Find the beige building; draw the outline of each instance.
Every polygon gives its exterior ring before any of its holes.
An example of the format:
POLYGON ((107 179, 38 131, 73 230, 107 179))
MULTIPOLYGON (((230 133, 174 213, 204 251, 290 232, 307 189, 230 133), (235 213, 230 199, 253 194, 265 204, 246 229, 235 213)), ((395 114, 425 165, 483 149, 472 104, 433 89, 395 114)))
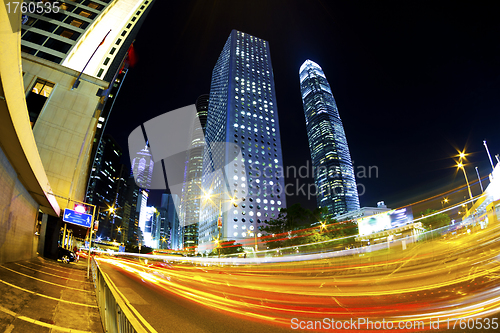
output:
POLYGON ((91 163, 92 151, 98 143, 109 113, 106 107, 114 97, 111 90, 117 74, 122 67, 135 36, 154 0, 101 0, 91 1, 75 0, 67 3, 61 2, 57 11, 40 14, 28 14, 22 17, 20 12, 7 12, 7 6, 0 6, 0 188, 0 263, 25 259, 41 254, 52 256, 57 252, 62 221, 59 217, 63 208, 73 208, 75 203, 84 200, 91 163))
POLYGON ((90 163, 90 152, 100 116, 103 97, 97 96, 98 89, 107 89, 109 83, 83 74, 78 89, 72 90, 72 86, 79 73, 75 71, 44 59, 26 54, 22 54, 23 83, 35 141, 44 168, 54 193, 61 208, 73 208, 73 202, 68 203, 67 198, 83 201, 86 188, 90 163), (39 100, 43 101, 43 107, 38 111, 37 108, 39 100), (36 94, 35 99, 29 98, 36 94))

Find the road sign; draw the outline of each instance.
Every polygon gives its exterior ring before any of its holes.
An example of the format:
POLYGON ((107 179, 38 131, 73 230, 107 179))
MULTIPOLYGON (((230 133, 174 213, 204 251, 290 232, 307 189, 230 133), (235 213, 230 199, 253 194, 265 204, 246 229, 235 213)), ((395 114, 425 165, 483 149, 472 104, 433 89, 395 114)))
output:
POLYGON ((63 221, 81 226, 89 228, 91 227, 92 215, 88 214, 80 213, 70 209, 64 209, 63 221))

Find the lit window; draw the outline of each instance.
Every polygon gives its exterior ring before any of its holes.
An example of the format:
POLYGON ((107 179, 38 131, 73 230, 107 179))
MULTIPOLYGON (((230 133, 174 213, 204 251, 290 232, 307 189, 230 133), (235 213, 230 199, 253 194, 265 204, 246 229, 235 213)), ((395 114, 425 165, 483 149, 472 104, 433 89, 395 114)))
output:
POLYGON ((51 93, 54 86, 54 84, 40 79, 38 79, 34 86, 32 90, 35 94, 37 94, 41 95, 45 97, 49 97, 50 93, 51 93))
POLYGON ((50 95, 54 87, 54 84, 47 81, 38 78, 30 93, 26 99, 27 108, 29 113, 30 122, 33 127, 46 101, 50 95))
MULTIPOLYGON (((89 18, 91 15, 91 13, 86 11, 82 11, 84 10, 80 11, 79 15, 85 17, 89 18)), ((62 7, 61 8, 62 10, 62 7)))
POLYGON ((73 19, 71 23, 70 24, 76 27, 81 27, 83 23, 84 22, 76 19, 73 19))

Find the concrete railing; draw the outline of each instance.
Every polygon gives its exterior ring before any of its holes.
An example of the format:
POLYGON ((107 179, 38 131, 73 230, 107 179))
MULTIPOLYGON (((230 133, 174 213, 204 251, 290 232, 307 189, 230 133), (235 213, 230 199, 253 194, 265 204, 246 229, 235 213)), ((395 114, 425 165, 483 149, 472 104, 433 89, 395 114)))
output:
POLYGON ((91 262, 92 272, 92 277, 94 284, 98 306, 103 326, 105 332, 110 333, 157 333, 149 324, 147 324, 144 320, 128 302, 116 287, 109 277, 103 272, 93 257, 91 262))

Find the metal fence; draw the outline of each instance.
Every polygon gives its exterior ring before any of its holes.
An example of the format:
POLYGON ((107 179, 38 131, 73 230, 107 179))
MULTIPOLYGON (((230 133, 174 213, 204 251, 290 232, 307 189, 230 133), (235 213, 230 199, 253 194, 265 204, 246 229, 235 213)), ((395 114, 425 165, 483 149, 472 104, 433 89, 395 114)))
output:
POLYGON ((105 332, 110 333, 151 333, 156 332, 149 324, 145 323, 144 319, 131 307, 125 297, 119 291, 109 277, 103 272, 93 257, 91 262, 92 274, 100 315, 105 332))

